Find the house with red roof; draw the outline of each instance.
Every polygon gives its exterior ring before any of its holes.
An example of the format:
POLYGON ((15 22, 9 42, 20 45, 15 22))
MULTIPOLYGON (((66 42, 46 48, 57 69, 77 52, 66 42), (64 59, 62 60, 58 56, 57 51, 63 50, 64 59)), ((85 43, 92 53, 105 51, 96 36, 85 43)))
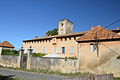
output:
POLYGON ((114 73, 115 76, 120 76, 120 58, 119 60, 120 52, 120 35, 117 34, 112 31, 108 30, 101 26, 95 26, 97 27, 93 27, 91 31, 89 31, 79 38, 77 39, 78 45, 79 50, 78 48, 79 53, 78 51, 79 58, 78 58, 80 62, 79 62, 80 64, 79 67, 80 65, 79 69, 85 71, 94 72, 98 73, 98 72, 103 74, 108 73, 114 73))
POLYGON ((2 41, 4 42, 0 43, 0 48, 5 49, 14 49, 15 48, 11 43, 7 41, 2 41))

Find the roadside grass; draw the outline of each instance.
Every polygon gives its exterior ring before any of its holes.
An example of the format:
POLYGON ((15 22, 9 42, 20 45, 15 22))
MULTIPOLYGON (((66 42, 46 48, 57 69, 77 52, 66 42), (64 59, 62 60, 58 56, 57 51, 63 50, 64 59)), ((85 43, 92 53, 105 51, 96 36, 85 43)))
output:
POLYGON ((120 77, 117 77, 113 80, 120 80, 120 77))
MULTIPOLYGON (((39 69, 39 70, 36 70, 36 69, 31 69, 32 70, 24 69, 24 68, 3 67, 3 66, 0 66, 0 68, 12 69, 12 70, 27 71, 27 72, 43 73, 43 74, 50 74, 50 75, 59 75, 59 76, 85 76, 85 75, 94 75, 95 74, 89 73, 89 72, 84 72, 85 73, 77 72, 77 73, 61 73, 61 71, 58 70, 58 71, 50 71, 45 69, 39 69)), ((14 78, 9 80, 23 80, 24 79, 14 78)), ((120 80, 120 77, 115 77, 114 80, 120 80)), ((1 79, 2 76, 0 75, 0 80, 6 80, 6 79, 1 79)), ((7 79, 8 80, 8 79, 7 79)))
POLYGON ((20 68, 6 67, 0 66, 0 68, 5 68, 15 70, 25 71, 30 72, 40 73, 53 75, 66 76, 77 76, 90 75, 95 75, 93 74, 88 72, 80 73, 82 72, 72 73, 62 73, 60 70, 56 71, 52 71, 44 69, 38 69, 40 70, 33 69, 27 70, 29 69, 20 68))

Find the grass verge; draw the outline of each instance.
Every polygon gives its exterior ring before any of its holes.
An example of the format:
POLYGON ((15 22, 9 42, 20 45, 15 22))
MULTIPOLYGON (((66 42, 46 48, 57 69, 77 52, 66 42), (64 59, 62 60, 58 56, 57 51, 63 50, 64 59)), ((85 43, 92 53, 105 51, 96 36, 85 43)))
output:
POLYGON ((20 68, 6 67, 0 66, 0 68, 5 68, 15 70, 25 71, 30 72, 40 73, 47 74, 57 75, 62 76, 78 76, 89 75, 93 75, 94 74, 88 72, 80 73, 82 72, 72 73, 62 73, 60 70, 56 71, 52 71, 44 69, 38 69, 40 70, 32 69, 31 70, 20 68))
POLYGON ((116 77, 118 78, 114 78, 114 80, 120 80, 120 77, 116 77))

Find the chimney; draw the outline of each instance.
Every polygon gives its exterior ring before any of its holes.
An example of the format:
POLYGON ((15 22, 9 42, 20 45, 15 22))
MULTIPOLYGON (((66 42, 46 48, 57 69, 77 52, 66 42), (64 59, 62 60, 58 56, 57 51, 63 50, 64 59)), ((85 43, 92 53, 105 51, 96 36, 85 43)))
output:
POLYGON ((35 38, 38 38, 38 36, 35 36, 35 38))
POLYGON ((92 25, 91 30, 94 30, 94 26, 93 27, 92 25))

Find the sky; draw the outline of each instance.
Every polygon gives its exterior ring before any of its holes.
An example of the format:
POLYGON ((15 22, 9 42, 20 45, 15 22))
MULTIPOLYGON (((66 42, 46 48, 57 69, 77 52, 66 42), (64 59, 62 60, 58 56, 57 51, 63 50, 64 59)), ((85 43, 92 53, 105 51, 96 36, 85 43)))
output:
MULTIPOLYGON (((44 37, 46 32, 55 28, 58 28, 58 21, 62 19, 66 18, 73 22, 74 24, 74 32, 79 32, 86 31, 90 30, 91 26, 95 26, 100 25, 104 27, 119 19, 120 19, 120 0, 0 0, 0 41, 8 41, 16 47, 16 49, 20 49, 23 43, 23 42, 21 41, 35 38, 35 36, 42 37, 44 37)), ((109 27, 109 29, 115 29, 116 27, 120 27, 120 22, 117 23, 109 27)))

